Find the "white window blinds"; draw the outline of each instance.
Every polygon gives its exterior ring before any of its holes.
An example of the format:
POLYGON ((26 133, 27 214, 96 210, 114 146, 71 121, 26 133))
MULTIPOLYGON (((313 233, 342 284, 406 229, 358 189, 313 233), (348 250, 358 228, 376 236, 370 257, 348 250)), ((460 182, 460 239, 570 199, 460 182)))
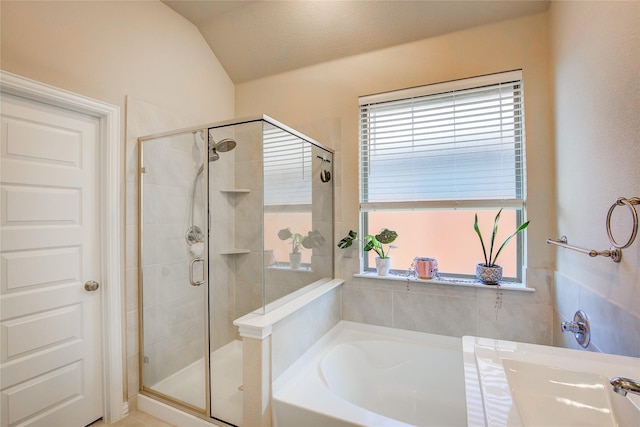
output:
POLYGON ((265 125, 263 130, 264 192, 264 205, 272 206, 307 205, 311 203, 311 144, 290 133, 271 125, 265 125))
POLYGON ((523 106, 521 72, 516 71, 360 98, 361 205, 364 209, 386 202, 405 202, 406 207, 420 207, 415 202, 467 201, 470 206, 479 206, 480 201, 501 201, 501 205, 522 206, 524 183, 524 151, 523 106))

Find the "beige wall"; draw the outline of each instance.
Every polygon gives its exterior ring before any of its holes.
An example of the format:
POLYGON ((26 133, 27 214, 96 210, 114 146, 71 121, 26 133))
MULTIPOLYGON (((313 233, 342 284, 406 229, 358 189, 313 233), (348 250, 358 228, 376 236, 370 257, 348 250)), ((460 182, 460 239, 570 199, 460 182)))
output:
POLYGON ((0 3, 1 19, 1 65, 4 70, 119 106, 124 117, 125 96, 129 95, 137 97, 170 111, 176 111, 193 118, 195 124, 231 118, 233 113, 234 86, 196 28, 159 1, 4 1, 0 3))
MULTIPOLYGON (((358 225, 358 96, 515 69, 523 69, 525 96, 525 123, 527 134, 528 194, 527 215, 530 220, 527 247, 527 285, 536 288, 536 293, 507 291, 498 296, 493 289, 455 288, 447 285, 415 284, 352 277, 361 270, 357 250, 337 251, 336 275, 346 279, 343 295, 343 319, 455 336, 478 335, 546 344, 552 343, 552 309, 550 296, 553 283, 554 250, 545 243, 546 238, 556 235, 553 136, 551 102, 548 30, 548 17, 546 13, 463 31, 334 61, 242 84, 236 85, 236 115, 268 114, 336 150, 336 240, 358 225), (496 297, 502 298, 502 309, 495 311, 496 297)), ((471 225, 468 231, 470 238, 475 238, 471 225)))
POLYGON ((236 86, 236 116, 262 113, 269 114, 339 152, 338 164, 341 168, 336 179, 340 189, 337 207, 337 233, 342 236, 350 229, 357 229, 358 219, 357 112, 359 96, 397 89, 521 68, 524 74, 528 175, 528 217, 531 221, 528 246, 528 268, 550 268, 553 264, 553 252, 546 247, 544 239, 555 232, 553 213, 554 188, 553 139, 551 123, 549 77, 548 26, 546 13, 529 17, 486 26, 330 62, 242 84, 236 86), (340 135, 332 135, 331 130, 338 122, 340 135))
MULTIPOLYGON (((640 60, 640 1, 630 2, 553 2, 550 11, 550 23, 555 100, 554 104, 556 133, 557 215, 558 233, 566 235, 570 243, 586 248, 600 250, 610 249, 604 223, 608 209, 618 197, 640 197, 640 60)), ((556 308, 561 320, 572 319, 576 309, 583 309, 590 318, 593 331, 592 341, 595 348, 608 352, 640 356, 640 239, 623 251, 622 261, 618 264, 600 257, 594 259, 579 253, 562 250, 557 251, 556 308)), ((626 206, 615 209, 612 221, 615 236, 619 242, 626 241, 631 232, 631 216, 626 206)), ((576 342, 565 336, 557 336, 556 342, 574 346, 576 342)))
POLYGON ((139 382, 138 368, 137 215, 137 137, 161 131, 232 118, 234 110, 234 86, 200 34, 194 26, 159 1, 4 1, 0 2, 1 22, 1 66, 4 70, 116 105, 121 110, 123 165, 126 164, 126 320, 127 328, 126 351, 128 378, 128 397, 133 398, 137 394, 139 382))

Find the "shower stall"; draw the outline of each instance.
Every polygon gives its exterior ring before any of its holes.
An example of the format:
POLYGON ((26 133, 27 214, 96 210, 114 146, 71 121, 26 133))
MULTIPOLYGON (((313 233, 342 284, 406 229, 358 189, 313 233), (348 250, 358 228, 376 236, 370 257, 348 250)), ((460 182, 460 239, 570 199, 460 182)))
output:
POLYGON ((333 151, 265 115, 186 129, 139 138, 140 225, 139 246, 141 393, 218 423, 242 426, 242 345, 234 320, 250 312, 264 314, 317 279, 334 276, 333 253, 333 151))

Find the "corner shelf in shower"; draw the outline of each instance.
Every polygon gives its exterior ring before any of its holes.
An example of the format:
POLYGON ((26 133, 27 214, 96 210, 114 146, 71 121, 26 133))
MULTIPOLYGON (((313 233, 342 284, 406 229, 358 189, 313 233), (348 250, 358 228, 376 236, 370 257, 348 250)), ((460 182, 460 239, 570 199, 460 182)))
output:
POLYGON ((250 189, 246 189, 239 188, 235 189, 220 189, 219 191, 223 193, 250 193, 251 191, 250 189))
MULTIPOLYGON (((250 250, 244 249, 233 248, 231 249, 224 250, 220 252, 220 255, 233 255, 246 254, 250 253, 250 250)), ((236 188, 230 189, 222 189, 218 190, 222 193, 235 194, 251 193, 251 189, 236 188)))
POLYGON ((250 253, 250 250, 246 249, 228 249, 220 252, 220 255, 231 255, 246 254, 250 253))

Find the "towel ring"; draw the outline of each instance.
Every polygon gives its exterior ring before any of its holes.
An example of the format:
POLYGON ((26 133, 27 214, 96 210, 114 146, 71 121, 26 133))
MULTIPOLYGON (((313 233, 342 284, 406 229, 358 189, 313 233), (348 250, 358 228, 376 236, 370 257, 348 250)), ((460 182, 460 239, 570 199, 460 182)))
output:
POLYGON ((606 220, 606 229, 610 242, 615 248, 624 249, 630 246, 634 241, 637 235, 638 229, 638 215, 636 210, 633 205, 640 204, 640 198, 636 197, 629 199, 622 197, 620 197, 609 209, 606 220), (623 206, 623 204, 627 206, 631 212, 633 223, 631 236, 624 245, 618 244, 612 234, 611 225, 611 217, 614 210, 617 206, 623 206))

